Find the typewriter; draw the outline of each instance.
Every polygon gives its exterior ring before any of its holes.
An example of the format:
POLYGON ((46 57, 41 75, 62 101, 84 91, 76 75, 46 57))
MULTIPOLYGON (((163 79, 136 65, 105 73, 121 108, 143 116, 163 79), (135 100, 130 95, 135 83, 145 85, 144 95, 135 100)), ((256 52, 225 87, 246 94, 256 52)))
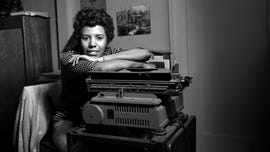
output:
POLYGON ((174 119, 180 114, 184 106, 183 101, 183 91, 191 82, 191 77, 187 76, 183 76, 178 73, 174 73, 168 69, 126 69, 118 72, 92 72, 90 77, 86 79, 87 89, 89 93, 96 93, 96 96, 92 97, 82 108, 82 114, 83 120, 86 125, 124 127, 145 129, 152 130, 162 130, 174 119))
POLYGON ((116 72, 92 72, 86 80, 87 88, 88 92, 95 95, 82 107, 83 124, 72 129, 67 134, 68 148, 70 152, 72 148, 78 140, 88 141, 91 148, 95 147, 98 151, 107 151, 107 149, 115 149, 118 151, 135 151, 133 152, 144 151, 154 152, 161 151, 190 151, 195 152, 196 136, 196 120, 194 116, 190 116, 181 112, 184 107, 183 100, 183 91, 191 82, 192 78, 188 76, 183 76, 168 69, 128 69, 116 72))

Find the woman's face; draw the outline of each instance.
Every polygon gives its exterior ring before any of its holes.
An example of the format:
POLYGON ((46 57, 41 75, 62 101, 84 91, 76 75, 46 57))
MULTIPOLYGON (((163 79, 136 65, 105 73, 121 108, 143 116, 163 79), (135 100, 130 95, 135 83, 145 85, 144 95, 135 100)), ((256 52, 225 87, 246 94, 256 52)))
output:
POLYGON ((83 51, 84 54, 86 55, 98 57, 102 56, 103 53, 106 47, 107 43, 107 39, 105 31, 103 27, 99 25, 97 25, 93 27, 86 26, 82 29, 81 44, 83 51))

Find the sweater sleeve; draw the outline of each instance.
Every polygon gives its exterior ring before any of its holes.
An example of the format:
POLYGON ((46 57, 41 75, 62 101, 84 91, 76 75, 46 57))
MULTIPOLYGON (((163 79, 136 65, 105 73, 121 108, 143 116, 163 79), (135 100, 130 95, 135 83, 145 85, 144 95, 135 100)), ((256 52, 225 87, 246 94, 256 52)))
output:
POLYGON ((74 55, 79 54, 75 51, 68 51, 64 53, 63 54, 61 58, 61 68, 66 69, 66 71, 68 71, 72 73, 81 74, 85 74, 94 70, 95 66, 100 62, 98 61, 93 61, 79 60, 77 65, 76 63, 73 67, 72 62, 68 62, 71 60, 73 54, 74 55))
POLYGON ((122 48, 114 48, 112 49, 111 47, 107 47, 106 51, 103 53, 103 56, 107 55, 114 54, 124 51, 122 48))

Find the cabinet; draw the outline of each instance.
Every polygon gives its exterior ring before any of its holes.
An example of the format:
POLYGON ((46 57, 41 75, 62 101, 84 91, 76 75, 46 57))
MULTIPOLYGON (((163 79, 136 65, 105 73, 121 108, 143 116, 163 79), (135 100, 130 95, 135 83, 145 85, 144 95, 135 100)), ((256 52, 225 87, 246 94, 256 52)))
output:
POLYGON ((41 73, 46 72, 52 72, 51 42, 50 35, 50 18, 37 17, 29 16, 11 16, 7 17, 0 18, 0 117, 1 126, 0 128, 1 138, 5 139, 3 144, 1 141, 1 149, 4 145, 10 152, 12 148, 12 143, 14 123, 17 107, 22 90, 25 85, 29 85, 34 84, 39 77, 41 73))

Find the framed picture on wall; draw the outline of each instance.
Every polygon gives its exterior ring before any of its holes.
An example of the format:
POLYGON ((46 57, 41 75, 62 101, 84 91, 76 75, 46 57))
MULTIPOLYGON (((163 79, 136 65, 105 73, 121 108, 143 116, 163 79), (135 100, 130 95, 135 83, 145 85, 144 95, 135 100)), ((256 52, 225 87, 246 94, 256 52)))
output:
POLYGON ((116 12, 117 28, 118 36, 130 36, 134 35, 151 34, 151 26, 150 11, 150 7, 145 5, 141 5, 137 6, 133 6, 128 8, 120 9, 116 12))

